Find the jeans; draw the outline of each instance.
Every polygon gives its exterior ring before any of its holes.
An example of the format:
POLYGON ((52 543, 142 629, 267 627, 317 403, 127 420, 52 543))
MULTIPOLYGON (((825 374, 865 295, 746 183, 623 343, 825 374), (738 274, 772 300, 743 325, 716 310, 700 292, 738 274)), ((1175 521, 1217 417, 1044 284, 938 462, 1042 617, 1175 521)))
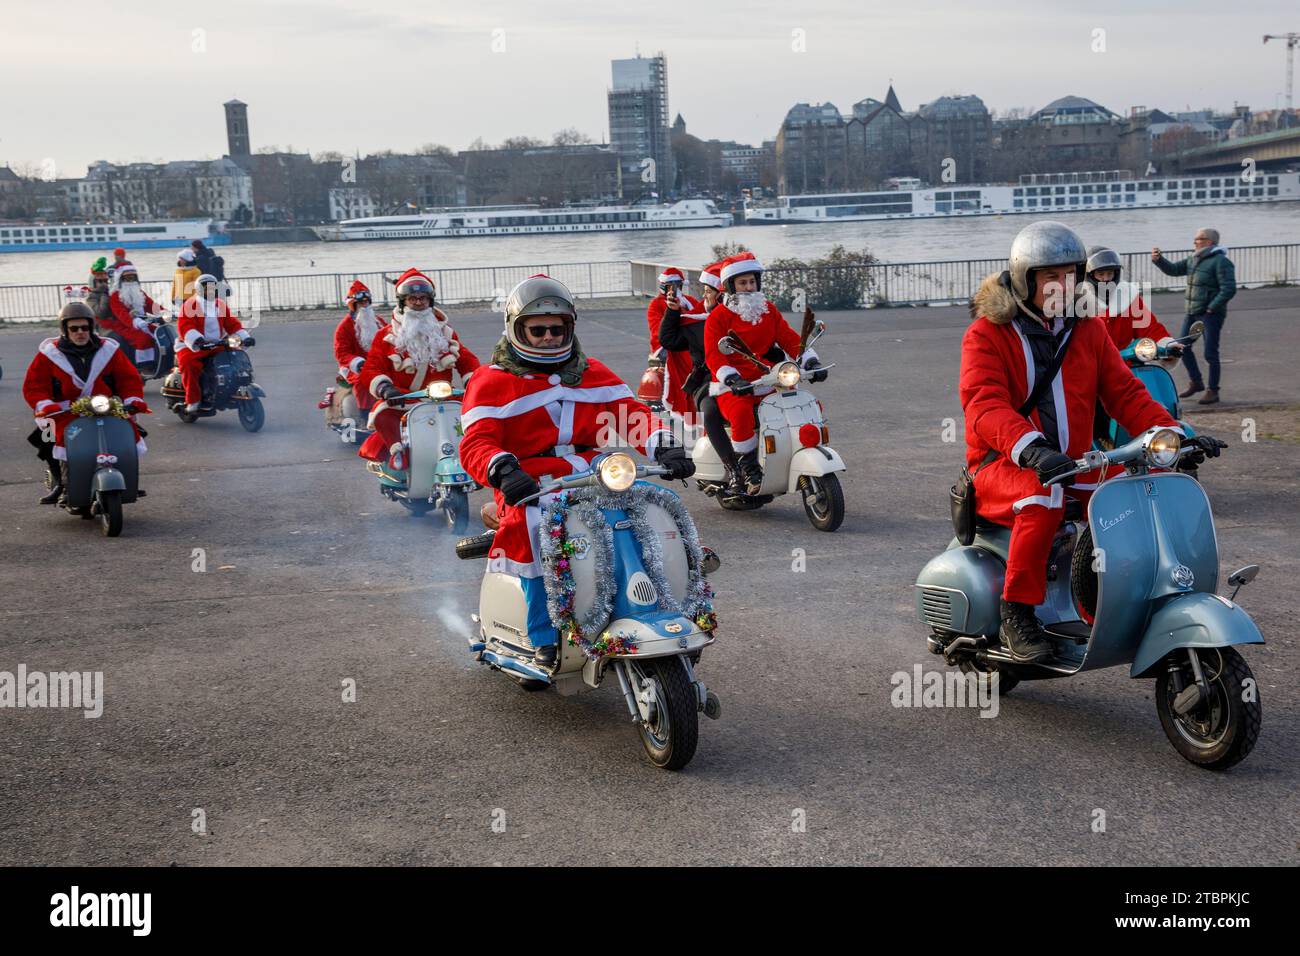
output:
MULTIPOLYGON (((1226 314, 1215 314, 1205 313, 1198 316, 1186 315, 1180 337, 1184 337, 1190 334, 1190 327, 1196 321, 1203 321, 1205 325, 1203 340, 1205 344, 1205 359, 1209 369, 1208 388, 1212 390, 1218 390, 1220 381, 1220 355, 1219 348, 1221 331, 1226 320, 1226 314)), ((1189 345, 1183 350, 1182 361, 1192 381, 1197 382, 1203 381, 1192 347, 1189 345)))

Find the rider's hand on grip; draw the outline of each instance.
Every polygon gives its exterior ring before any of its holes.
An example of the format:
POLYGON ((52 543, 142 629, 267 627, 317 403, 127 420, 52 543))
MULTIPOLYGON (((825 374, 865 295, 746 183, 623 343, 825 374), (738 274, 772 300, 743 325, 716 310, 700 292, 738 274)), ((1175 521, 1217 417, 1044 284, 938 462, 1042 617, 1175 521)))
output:
POLYGON ((828 376, 828 371, 813 371, 820 368, 821 363, 816 357, 807 359, 804 365, 804 370, 811 373, 809 379, 810 383, 815 384, 825 381, 828 376))
MULTIPOLYGON (((1045 484, 1059 475, 1067 473, 1075 468, 1075 463, 1070 457, 1054 449, 1044 439, 1037 439, 1025 447, 1020 454, 1020 466, 1034 470, 1040 482, 1045 484)), ((1075 476, 1071 476, 1058 483, 1064 485, 1072 484, 1075 476)))
POLYGON ((674 480, 688 478, 695 473, 694 463, 687 457, 685 448, 678 446, 661 446, 655 450, 655 458, 658 463, 669 471, 667 477, 674 480))
POLYGON ((1222 449, 1228 447, 1227 443, 1207 435, 1199 435, 1186 440, 1185 446, 1195 449, 1183 457, 1185 461, 1200 465, 1207 457, 1218 458, 1222 449))
POLYGON ((245 338, 242 343, 243 347, 248 348, 255 346, 255 338, 252 336, 248 336, 250 337, 245 338))
POLYGON ((753 393, 754 388, 753 384, 744 379, 739 374, 734 374, 727 377, 723 384, 729 388, 734 395, 749 395, 753 393))
POLYGON ((490 469, 488 477, 489 484, 501 491, 506 504, 511 506, 515 505, 521 500, 536 494, 540 491, 540 484, 521 467, 514 456, 504 456, 490 469))
POLYGON ((379 397, 386 401, 391 400, 403 394, 402 390, 391 382, 384 384, 380 390, 379 397))

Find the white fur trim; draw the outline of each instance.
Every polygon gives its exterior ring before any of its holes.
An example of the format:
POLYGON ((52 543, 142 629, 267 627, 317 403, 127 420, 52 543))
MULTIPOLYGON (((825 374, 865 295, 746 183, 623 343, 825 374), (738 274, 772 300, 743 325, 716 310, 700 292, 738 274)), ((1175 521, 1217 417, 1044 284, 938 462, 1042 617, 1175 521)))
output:
POLYGON ((1013 513, 1018 514, 1026 507, 1036 505, 1049 509, 1063 509, 1063 490, 1060 484, 1051 485, 1049 496, 1034 495, 1023 498, 1013 503, 1012 507, 1013 513))
POLYGON ((1017 465, 1021 465, 1020 456, 1024 449, 1034 440, 1045 437, 1041 431, 1031 429, 1022 436, 1014 445, 1010 457, 1012 462, 1017 465))
POLYGON ((757 257, 750 259, 743 259, 729 264, 721 270, 721 279, 724 283, 729 279, 742 274, 753 272, 763 272, 763 267, 757 257))
POLYGON ((749 439, 741 441, 732 440, 733 450, 739 454, 743 454, 757 449, 758 441, 758 436, 756 434, 749 439))
POLYGON ((718 277, 711 273, 706 272, 702 272, 700 276, 700 282, 716 290, 721 289, 721 282, 718 277))
POLYGON ((36 404, 34 411, 37 416, 43 416, 46 405, 58 409, 65 410, 69 405, 68 401, 62 402, 46 399, 48 400, 42 400, 36 404))
POLYGON ((738 375, 740 374, 736 368, 729 365, 725 365, 719 368, 715 376, 716 380, 720 383, 725 383, 726 379, 733 375, 738 375))
POLYGON ((663 284, 670 282, 685 282, 685 276, 678 270, 672 273, 666 270, 658 276, 658 283, 663 284))
POLYGON ((366 360, 363 356, 356 356, 348 364, 347 370, 354 374, 358 373, 366 360))
POLYGON ((522 415, 553 402, 605 403, 633 397, 631 390, 626 384, 608 386, 598 386, 587 388, 563 386, 559 385, 521 397, 501 406, 479 405, 465 411, 462 416, 462 426, 466 431, 474 423, 482 418, 507 419, 522 415))
POLYGON ((188 331, 184 337, 184 342, 187 348, 191 350, 195 350, 195 343, 204 337, 198 329, 188 331))
POLYGON ((372 396, 376 398, 380 397, 380 389, 386 384, 392 384, 391 378, 387 376, 381 375, 374 378, 371 383, 369 389, 372 396))
POLYGON ((578 473, 589 470, 591 466, 587 460, 576 454, 567 454, 562 456, 565 461, 573 468, 573 473, 578 473))

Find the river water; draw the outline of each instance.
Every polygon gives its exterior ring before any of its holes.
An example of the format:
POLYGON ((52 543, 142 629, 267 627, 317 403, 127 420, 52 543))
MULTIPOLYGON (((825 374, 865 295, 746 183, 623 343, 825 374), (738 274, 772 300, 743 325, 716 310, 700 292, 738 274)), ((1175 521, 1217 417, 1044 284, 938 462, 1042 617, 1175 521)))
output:
MULTIPOLYGON (((904 262, 997 257, 1005 255, 1015 234, 1032 220, 1032 216, 976 217, 675 230, 639 233, 595 233, 530 236, 238 245, 220 246, 228 277, 322 273, 355 273, 405 269, 412 264, 427 269, 635 259, 692 267, 712 262, 711 245, 724 242, 743 243, 763 260, 791 257, 810 259, 825 254, 836 242, 856 251, 866 247, 883 262, 904 262)), ((1226 247, 1300 242, 1300 202, 1271 204, 1069 213, 1056 212, 1090 244, 1105 244, 1125 253, 1159 246, 1168 249, 1189 249, 1196 230, 1204 225, 1219 228, 1226 247)), ((84 282, 96 252, 0 253, 0 285, 84 282)), ((171 277, 178 249, 132 249, 131 258, 146 281, 171 277)))

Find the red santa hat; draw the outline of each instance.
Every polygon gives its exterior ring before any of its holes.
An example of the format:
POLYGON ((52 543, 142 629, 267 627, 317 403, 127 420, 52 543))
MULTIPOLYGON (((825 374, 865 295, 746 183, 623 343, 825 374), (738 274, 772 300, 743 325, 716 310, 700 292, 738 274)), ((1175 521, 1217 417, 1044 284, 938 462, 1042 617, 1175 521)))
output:
POLYGON ((723 260, 721 270, 719 274, 722 283, 742 274, 749 273, 759 273, 763 272, 763 266, 752 252, 743 252, 723 260))
POLYGON ((721 278, 720 278, 723 262, 715 262, 705 267, 701 272, 700 279, 701 283, 717 290, 721 290, 721 278))
POLYGON ((360 293, 364 293, 368 297, 373 298, 367 286, 359 280, 354 280, 348 290, 346 298, 348 302, 352 302, 360 293))
POLYGON ((394 283, 396 292, 399 295, 404 294, 402 288, 404 284, 414 281, 421 281, 428 284, 431 289, 437 289, 432 280, 419 269, 412 267, 400 276, 394 283))
POLYGON ((113 250, 113 254, 115 257, 120 259, 125 258, 126 251, 123 247, 118 247, 113 250))
POLYGON ((658 283, 662 285, 673 282, 685 284, 685 278, 681 270, 675 267, 667 267, 658 277, 658 283))

